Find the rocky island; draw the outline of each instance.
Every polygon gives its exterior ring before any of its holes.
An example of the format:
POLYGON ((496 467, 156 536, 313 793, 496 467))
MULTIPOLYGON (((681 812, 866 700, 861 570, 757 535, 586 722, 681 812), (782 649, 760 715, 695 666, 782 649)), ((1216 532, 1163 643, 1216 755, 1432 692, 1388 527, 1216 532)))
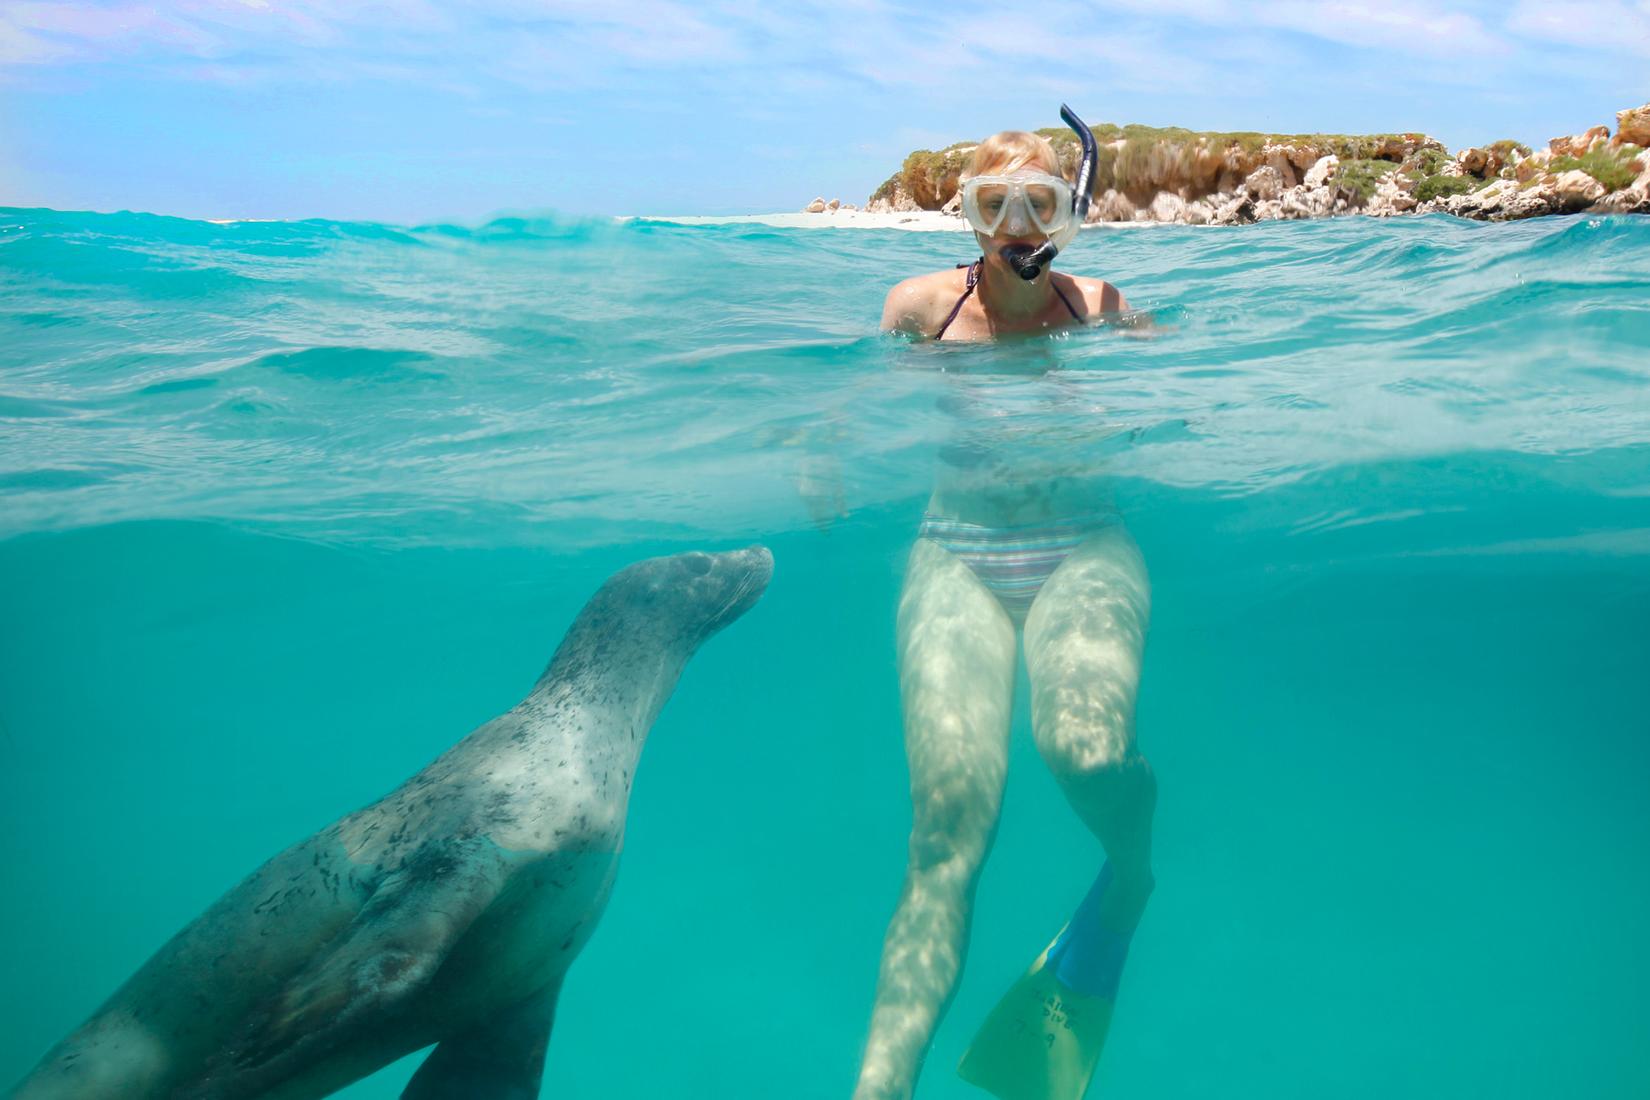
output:
MULTIPOLYGON (((1441 142, 1419 133, 1360 135, 1221 133, 1107 124, 1092 127, 1101 150, 1088 221, 1227 225, 1269 220, 1360 214, 1372 216, 1439 212, 1481 220, 1511 220, 1550 214, 1650 212, 1650 104, 1617 112, 1615 134, 1601 124, 1576 135, 1553 138, 1540 150, 1509 139, 1450 153, 1441 142)), ((864 210, 881 213, 936 211, 960 214, 959 180, 977 143, 960 142, 939 151, 917 150, 871 195, 864 210)), ((1081 150, 1069 130, 1038 130, 1053 144, 1070 179, 1081 150)), ((853 211, 855 206, 816 198, 807 213, 853 211)))

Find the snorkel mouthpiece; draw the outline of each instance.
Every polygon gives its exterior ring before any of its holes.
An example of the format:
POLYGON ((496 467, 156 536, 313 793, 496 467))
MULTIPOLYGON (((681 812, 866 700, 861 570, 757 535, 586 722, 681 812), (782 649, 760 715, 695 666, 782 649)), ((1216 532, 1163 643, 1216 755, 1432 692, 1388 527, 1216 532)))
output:
MULTIPOLYGON (((1097 143, 1092 132, 1067 104, 1061 104, 1060 117, 1076 135, 1082 147, 1082 157, 1072 191, 1072 218, 1070 235, 1066 238, 1067 244, 1085 219, 1088 211, 1098 154, 1097 143)), ((1036 279, 1057 254, 1061 246, 1051 239, 1036 248, 1020 243, 1003 246, 998 254, 1023 280, 1030 281, 1036 279)))
POLYGON ((1058 251, 1058 247, 1051 241, 1045 241, 1042 245, 1035 247, 1021 243, 1017 243, 1006 245, 999 249, 999 254, 1023 280, 1031 281, 1037 278, 1044 266, 1052 260, 1058 251))

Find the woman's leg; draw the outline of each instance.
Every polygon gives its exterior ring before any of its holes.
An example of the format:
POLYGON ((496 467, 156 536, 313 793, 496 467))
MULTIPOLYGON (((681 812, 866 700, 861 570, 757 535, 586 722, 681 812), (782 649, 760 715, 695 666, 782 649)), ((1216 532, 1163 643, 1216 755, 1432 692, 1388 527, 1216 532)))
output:
POLYGON ((1034 736, 1039 749, 1072 806, 1104 847, 1114 876, 1100 907, 1101 924, 1118 931, 1132 930, 1152 890, 1151 827, 1156 797, 1155 775, 1135 744, 1134 712, 1150 608, 1149 582, 1141 553, 1126 529, 1119 524, 1096 532, 1069 556, 1044 584, 1028 614, 1024 632, 1034 736))
POLYGON ((857 1100, 902 1100, 911 1096, 924 1054, 961 970, 976 881, 995 829, 1005 780, 1016 639, 1010 618, 965 564, 931 540, 919 539, 911 555, 899 609, 898 648, 906 741, 911 777, 913 818, 908 867, 899 903, 886 935, 868 1043, 854 1095, 857 1100))

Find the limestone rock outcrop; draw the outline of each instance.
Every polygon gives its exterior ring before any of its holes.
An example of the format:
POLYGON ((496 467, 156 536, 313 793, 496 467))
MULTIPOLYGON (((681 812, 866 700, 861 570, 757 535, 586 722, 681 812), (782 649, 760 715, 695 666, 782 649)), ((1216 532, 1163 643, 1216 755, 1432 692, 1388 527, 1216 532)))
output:
POLYGON ((1257 200, 1263 202, 1277 199, 1285 186, 1293 186, 1292 182, 1285 183, 1285 178, 1276 166, 1268 164, 1256 169, 1243 179, 1243 188, 1257 200))
MULTIPOLYGON (((1650 131, 1650 104, 1617 112, 1615 137, 1605 125, 1553 139, 1538 150, 1506 139, 1450 154, 1440 142, 1421 134, 1279 136, 1248 133, 1218 134, 1132 126, 1095 126, 1099 152, 1089 222, 1167 222, 1218 225, 1359 213, 1375 216, 1438 212, 1493 221, 1581 210, 1603 213, 1645 212, 1650 205, 1650 131)), ((939 152, 917 151, 875 192, 865 209, 880 212, 932 210, 960 213, 959 182, 976 145, 959 143, 939 152)), ((1074 176, 1081 149, 1068 132, 1046 129, 1068 179, 1074 176)), ((818 199, 821 209, 837 208, 818 199)))
POLYGON ((1367 215, 1382 217, 1405 213, 1414 210, 1418 203, 1414 195, 1415 179, 1397 171, 1381 177, 1363 210, 1367 215))
POLYGON ((1579 135, 1552 138, 1549 142, 1549 150, 1556 157, 1569 156, 1579 158, 1599 146, 1606 144, 1609 134, 1608 128, 1602 125, 1593 127, 1579 135))
POLYGON ((1464 194, 1446 196, 1420 205, 1430 212, 1441 212, 1479 220, 1507 220, 1550 212, 1557 200, 1553 187, 1545 184, 1535 188, 1522 187, 1516 180, 1498 179, 1477 190, 1464 194))
POLYGON ((1220 205, 1210 223, 1216 225, 1229 225, 1248 224, 1256 221, 1256 203, 1254 198, 1246 192, 1240 192, 1220 205))
POLYGON ((1555 157, 1550 149, 1543 149, 1535 152, 1518 162, 1514 169, 1516 179, 1520 182, 1527 182, 1549 174, 1548 169, 1555 157))
POLYGON ((1650 148, 1650 103, 1640 107, 1626 109, 1617 113, 1617 132, 1610 142, 1611 147, 1616 148, 1629 144, 1643 148, 1650 148))
MULTIPOLYGON (((1529 148, 1513 141, 1503 140, 1484 147, 1470 147, 1457 153, 1455 162, 1460 175, 1492 180, 1530 156, 1529 148)), ((1545 155, 1550 159, 1552 154, 1548 151, 1545 155)))
POLYGON ((1609 192, 1600 182, 1585 172, 1578 169, 1565 171, 1557 175, 1553 185, 1557 196, 1564 209, 1571 212, 1583 209, 1603 198, 1609 192))
POLYGON ((1187 202, 1174 192, 1164 191, 1158 194, 1147 209, 1151 220, 1162 223, 1183 223, 1185 218, 1187 202))
POLYGON ((1092 222, 1122 222, 1135 220, 1136 206, 1125 195, 1114 189, 1107 189, 1091 200, 1087 221, 1092 222))
POLYGON ((1337 173, 1339 166, 1339 158, 1332 154, 1318 158, 1307 170, 1302 182, 1308 187, 1316 188, 1324 186, 1337 173))
POLYGON ((1599 200, 1587 211, 1591 213, 1632 214, 1650 214, 1650 188, 1636 185, 1612 193, 1599 200))
POLYGON ((923 209, 904 188, 896 185, 885 194, 874 195, 866 202, 865 211, 873 213, 896 213, 915 212, 923 209))

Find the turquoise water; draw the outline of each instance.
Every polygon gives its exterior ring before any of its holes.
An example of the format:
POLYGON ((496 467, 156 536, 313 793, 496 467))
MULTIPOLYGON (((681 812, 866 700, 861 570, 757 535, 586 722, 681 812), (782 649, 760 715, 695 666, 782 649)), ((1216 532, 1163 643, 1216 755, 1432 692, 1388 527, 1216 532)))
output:
MULTIPOLYGON (((1001 400, 1012 430, 1106 473, 1152 572, 1155 604, 1137 724, 1159 777, 1156 894, 1135 942, 1093 1097, 1650 1095, 1650 632, 1650 219, 1556 219, 1492 227, 1430 217, 1091 233, 1069 251, 1070 271, 1109 277, 1158 320, 1150 339, 1108 329, 999 348, 915 347, 874 335, 883 294, 898 277, 968 259, 965 236, 538 220, 411 228, 317 222, 218 225, 147 216, 0 210, 0 885, 0 973, 8 974, 0 1078, 17 1079, 177 929, 268 855, 384 792, 527 690, 585 597, 615 568, 650 554, 766 542, 777 564, 767 598, 697 656, 653 732, 633 796, 625 861, 609 910, 566 984, 547 1065, 546 1097, 846 1097, 851 1089, 910 823, 892 636, 901 569, 959 405, 1001 400)), ((1022 674, 1004 819, 982 883, 968 967, 917 1094, 983 1098, 951 1071, 980 1018, 1065 919, 1100 862, 1030 745, 1022 674)), ((403 1062, 340 1095, 394 1098, 416 1061, 403 1062)))

